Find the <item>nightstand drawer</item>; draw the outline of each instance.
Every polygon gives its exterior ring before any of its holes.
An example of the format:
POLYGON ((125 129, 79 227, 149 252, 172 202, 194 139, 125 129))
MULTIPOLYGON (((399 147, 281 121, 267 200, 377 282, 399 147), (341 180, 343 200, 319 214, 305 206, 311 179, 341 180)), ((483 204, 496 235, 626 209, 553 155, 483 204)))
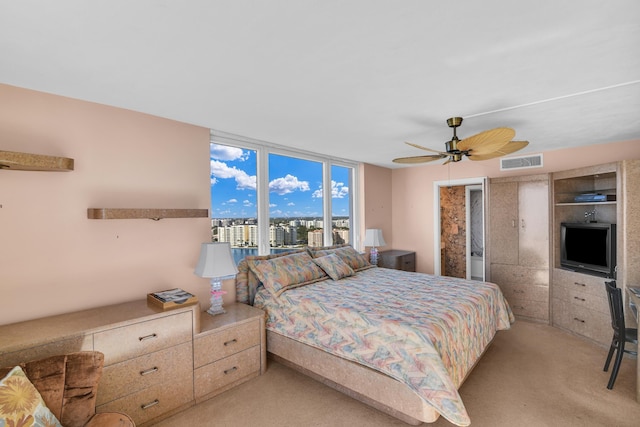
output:
POLYGON ((196 368, 231 355, 260 344, 260 324, 258 318, 211 334, 197 336, 194 342, 194 367, 196 368))
POLYGON ((246 377, 253 375, 257 376, 260 372, 260 346, 255 346, 246 350, 209 364, 196 369, 194 379, 194 387, 196 399, 221 389, 246 377))
POLYGON ((97 405, 102 404, 139 390, 167 381, 172 381, 178 378, 185 379, 191 376, 193 371, 192 362, 192 344, 188 342, 173 347, 108 366, 104 367, 97 395, 97 405))
POLYGON ((379 256, 378 267, 387 268, 407 271, 416 272, 416 267, 415 252, 399 250, 390 250, 379 252, 379 256))
POLYGON ((144 354, 156 351, 181 343, 190 341, 192 337, 192 315, 189 311, 117 328, 94 334, 94 349, 105 354, 105 366, 123 361, 144 354))
POLYGON ((96 412, 123 412, 129 415, 135 422, 138 426, 141 424, 154 419, 182 406, 192 403, 193 399, 193 386, 192 375, 187 378, 175 378, 173 382, 159 384, 132 394, 126 396, 114 401, 96 407, 96 412))

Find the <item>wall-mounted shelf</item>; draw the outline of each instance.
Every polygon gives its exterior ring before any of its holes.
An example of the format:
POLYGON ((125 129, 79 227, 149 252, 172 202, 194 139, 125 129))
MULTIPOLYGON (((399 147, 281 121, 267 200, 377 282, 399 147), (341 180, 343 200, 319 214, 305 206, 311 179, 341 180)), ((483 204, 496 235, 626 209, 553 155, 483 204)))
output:
POLYGON ((208 209, 148 209, 126 208, 87 208, 87 215, 88 219, 147 219, 158 220, 166 218, 199 218, 208 217, 208 209))
POLYGON ((72 171, 74 168, 74 160, 70 158, 16 152, 4 151, 0 151, 0 169, 13 170, 38 171, 72 171))

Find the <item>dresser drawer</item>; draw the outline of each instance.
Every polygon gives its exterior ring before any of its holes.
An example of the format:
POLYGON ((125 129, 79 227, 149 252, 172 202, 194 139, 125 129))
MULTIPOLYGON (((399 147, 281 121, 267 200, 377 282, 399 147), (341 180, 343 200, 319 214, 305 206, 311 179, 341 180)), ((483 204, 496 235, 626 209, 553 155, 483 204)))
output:
POLYGON ((609 310, 608 301, 605 295, 596 295, 587 291, 581 284, 561 282, 563 283, 556 283, 554 287, 553 294, 554 298, 558 298, 574 305, 582 307, 591 310, 595 310, 609 316, 609 310))
POLYGON ((505 297, 510 303, 523 300, 543 302, 548 304, 549 298, 549 289, 547 286, 515 284, 506 284, 504 285, 499 285, 505 297))
POLYGON ((553 281, 555 287, 561 286, 567 289, 576 289, 581 291, 601 298, 606 300, 607 297, 605 285, 605 281, 609 281, 613 280, 600 277, 577 273, 557 268, 553 270, 553 281))
POLYGON ((188 311, 118 328, 108 330, 94 334, 94 349, 105 354, 105 366, 123 361, 144 354, 156 351, 181 343, 191 341, 192 337, 192 314, 188 311))
POLYGON ((192 363, 192 347, 190 342, 182 344, 122 362, 104 367, 97 395, 97 404, 99 405, 157 384, 168 381, 172 381, 178 378, 184 379, 192 375, 193 370, 192 363))
POLYGON ((231 355, 260 344, 260 324, 258 319, 236 325, 211 334, 197 336, 194 342, 194 367, 196 368, 231 355))
POLYGON ((192 376, 185 378, 174 378, 174 380, 168 383, 161 383, 126 396, 119 399, 96 407, 96 412, 124 412, 133 418, 135 423, 139 425, 155 418, 159 417, 168 412, 190 403, 193 401, 193 385, 192 376))
POLYGON ((553 298, 552 306, 553 312, 553 325, 566 329, 591 339, 604 345, 610 344, 613 333, 610 316, 598 311, 590 310, 586 308, 558 298, 553 298))
POLYGON ((520 298, 514 301, 507 300, 515 316, 520 316, 527 317, 532 319, 548 321, 549 319, 549 312, 548 301, 546 302, 528 300, 520 298))
POLYGON ((196 398, 204 396, 251 375, 258 375, 260 371, 260 346, 256 346, 235 354, 228 357, 198 368, 194 372, 194 388, 196 398))
POLYGON ((491 282, 498 284, 502 288, 507 285, 526 285, 549 286, 549 271, 546 269, 539 269, 512 265, 500 264, 491 264, 491 282))

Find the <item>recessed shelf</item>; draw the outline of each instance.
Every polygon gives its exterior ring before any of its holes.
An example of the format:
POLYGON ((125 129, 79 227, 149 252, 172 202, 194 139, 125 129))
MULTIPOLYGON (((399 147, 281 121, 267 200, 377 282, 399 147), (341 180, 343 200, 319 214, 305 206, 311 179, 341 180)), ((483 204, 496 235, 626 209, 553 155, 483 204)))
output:
POLYGON ((40 171, 72 171, 74 168, 74 160, 70 158, 17 152, 4 151, 0 151, 0 169, 9 170, 40 171))
POLYGON ((614 205, 618 202, 614 201, 606 201, 604 202, 570 202, 556 203, 555 206, 583 206, 602 205, 614 205))
POLYGON ((208 209, 162 209, 128 208, 87 208, 87 215, 88 219, 147 219, 158 220, 166 218, 199 218, 208 217, 208 209))

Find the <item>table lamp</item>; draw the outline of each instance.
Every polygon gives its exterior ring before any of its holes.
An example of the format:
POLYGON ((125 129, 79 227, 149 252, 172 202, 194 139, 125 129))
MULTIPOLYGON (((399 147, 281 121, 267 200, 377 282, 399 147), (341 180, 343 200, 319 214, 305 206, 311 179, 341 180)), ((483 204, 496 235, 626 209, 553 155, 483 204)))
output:
POLYGON ((371 264, 377 265, 378 261, 378 252, 377 247, 386 245, 383 236, 381 229, 366 229, 365 233, 364 246, 368 246, 371 247, 370 254, 370 260, 371 264))
POLYGON ((194 272, 197 276, 205 278, 211 278, 211 306, 206 312, 212 315, 224 313, 222 297, 226 292, 221 290, 221 279, 226 276, 236 275, 237 269, 231 253, 230 243, 224 242, 213 242, 211 243, 202 243, 198 262, 194 272))

